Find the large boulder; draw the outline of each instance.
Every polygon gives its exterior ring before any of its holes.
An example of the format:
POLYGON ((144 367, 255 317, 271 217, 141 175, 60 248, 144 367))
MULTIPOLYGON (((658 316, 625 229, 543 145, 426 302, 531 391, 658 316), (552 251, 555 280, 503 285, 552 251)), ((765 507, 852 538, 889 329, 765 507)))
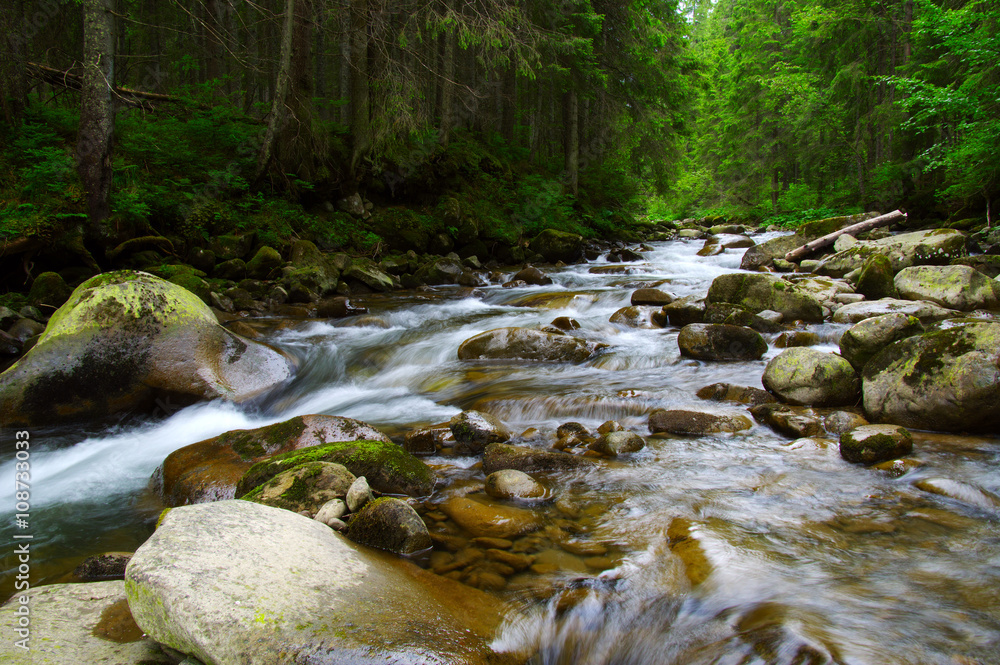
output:
POLYGON ((884 349, 868 361, 862 373, 863 404, 870 421, 895 424, 918 429, 959 432, 963 431, 993 433, 1000 431, 1000 346, 1000 322, 978 322, 930 332, 900 340, 884 349))
POLYGON ((584 239, 580 235, 549 229, 545 229, 529 242, 529 248, 534 252, 543 256, 546 262, 553 263, 561 261, 565 263, 574 263, 583 257, 584 239))
POLYGON ((838 323, 846 323, 855 324, 868 318, 895 313, 914 317, 923 322, 932 322, 956 316, 956 312, 927 301, 911 301, 886 298, 875 301, 865 301, 844 305, 834 313, 833 320, 838 323))
POLYGON ((435 476, 427 465, 391 441, 358 439, 325 443, 303 449, 277 454, 253 465, 240 480, 236 488, 236 496, 242 496, 281 473, 302 464, 320 461, 342 464, 356 476, 364 476, 372 488, 382 493, 415 496, 427 496, 434 490, 435 476))
POLYGON ((747 327, 724 324, 708 324, 694 323, 683 327, 678 336, 678 346, 682 356, 703 360, 755 360, 761 358, 767 350, 767 344, 759 333, 747 327))
POLYGON ((210 309, 194 294, 174 284, 142 272, 120 271, 97 276, 81 284, 53 315, 35 347, 0 376, 0 417, 4 425, 16 423, 34 425, 85 417, 102 417, 117 413, 151 408, 156 398, 170 398, 180 403, 206 399, 224 399, 239 403, 259 396, 292 377, 293 364, 287 356, 268 346, 236 335, 220 325, 210 309))
POLYGON ((153 488, 167 505, 174 506, 236 498, 238 482, 254 464, 271 456, 327 443, 361 440, 376 440, 392 446, 386 435, 364 422, 338 416, 316 415, 304 415, 271 425, 251 430, 236 430, 180 448, 169 455, 153 475, 153 488))
POLYGON ((954 258, 966 255, 966 235, 960 231, 949 229, 935 229, 891 236, 873 241, 860 241, 851 247, 828 258, 817 269, 821 274, 840 277, 862 267, 869 258, 877 254, 882 254, 888 258, 893 272, 897 272, 907 267, 917 265, 946 265, 954 258))
POLYGON ((830 406, 843 406, 855 404, 858 400, 860 384, 857 373, 847 360, 836 354, 826 353, 805 347, 796 347, 784 351, 770 360, 765 368, 762 380, 764 387, 787 403, 799 405, 830 406))
POLYGON ((506 655, 494 653, 488 645, 503 616, 503 607, 494 598, 456 582, 422 570, 405 561, 354 544, 321 523, 287 511, 242 501, 228 501, 171 509, 155 532, 137 551, 126 570, 127 599, 136 623, 154 640, 208 664, 235 665, 242 663, 329 663, 442 662, 470 664, 508 662, 506 655))
POLYGON ((119 580, 83 584, 58 584, 36 587, 18 593, 0 608, 0 625, 6 638, 0 642, 0 661, 6 665, 53 665, 110 663, 154 665, 174 665, 177 659, 165 653, 155 641, 144 635, 132 619, 126 600, 124 581, 119 580))
POLYGON ((370 289, 377 292, 386 292, 392 290, 394 286, 393 278, 384 272, 376 262, 366 258, 354 258, 341 276, 346 280, 355 280, 370 289))
POLYGON ((459 360, 524 360, 554 362, 583 362, 595 356, 604 345, 564 335, 559 335, 538 330, 523 328, 499 328, 482 333, 463 342, 458 349, 459 360))
POLYGON ((893 342, 922 332, 923 328, 916 317, 898 313, 893 313, 873 317, 863 320, 844 332, 840 340, 840 355, 849 361, 856 370, 861 371, 867 361, 884 348, 893 342))
POLYGON ((824 317, 822 304, 811 294, 797 291, 792 283, 770 274, 760 273, 728 273, 716 277, 710 286, 706 300, 707 304, 719 303, 729 303, 741 305, 754 313, 769 310, 781 313, 786 321, 801 320, 811 322, 821 322, 824 317))
POLYGON ((994 309, 1000 306, 1000 284, 969 266, 961 265, 947 266, 914 266, 903 269, 895 275, 894 284, 899 296, 904 299, 929 301, 950 309, 965 311, 983 308, 994 309))

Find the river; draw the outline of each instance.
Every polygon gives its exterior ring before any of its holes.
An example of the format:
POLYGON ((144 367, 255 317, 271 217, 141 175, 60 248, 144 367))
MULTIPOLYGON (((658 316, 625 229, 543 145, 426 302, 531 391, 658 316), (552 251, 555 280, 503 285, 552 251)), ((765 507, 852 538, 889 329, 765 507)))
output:
MULTIPOLYGON (((914 432, 916 468, 898 477, 842 461, 834 437, 792 440, 757 424, 747 432, 696 437, 650 436, 644 451, 588 470, 543 477, 557 499, 536 509, 548 524, 532 550, 546 565, 510 576, 500 593, 516 606, 497 639, 496 649, 529 646, 537 650, 536 663, 936 663, 956 665, 1000 663, 1000 517, 997 512, 922 491, 914 484, 922 478, 946 478, 1000 493, 1000 439, 914 432), (679 528, 706 568, 699 576, 676 545, 679 528), (587 547, 558 547, 558 533, 587 547)), ((329 321, 258 321, 265 340, 299 357, 302 368, 291 385, 250 409, 213 402, 180 409, 162 403, 160 418, 89 430, 78 428, 32 430, 32 584, 59 581, 87 555, 136 548, 147 537, 162 506, 146 489, 150 475, 171 451, 229 430, 257 427, 309 412, 346 416, 369 422, 396 438, 413 427, 446 421, 465 408, 492 412, 518 433, 535 428, 520 440, 529 445, 550 446, 557 426, 573 420, 593 430, 609 418, 647 436, 646 417, 653 408, 693 408, 720 413, 746 413, 741 404, 701 401, 697 389, 718 382, 759 387, 765 362, 780 351, 772 344, 764 360, 714 364, 680 357, 676 329, 631 329, 608 321, 638 287, 652 284, 678 297, 705 293, 714 276, 738 269, 743 249, 699 258, 700 240, 657 243, 623 274, 593 274, 589 269, 606 261, 549 270, 554 285, 507 289, 492 285, 470 293, 457 287, 352 299, 370 310, 370 318, 329 321), (583 337, 611 345, 599 358, 583 364, 477 364, 456 359, 460 342, 493 327, 542 327, 561 315, 578 320, 583 337)), ((434 514, 436 504, 483 481, 473 458, 434 457, 427 460, 447 482, 420 509, 434 514)), ((10 482, 0 488, 3 542, 12 542, 14 493, 10 482)), ((809 326, 820 337, 819 349, 834 351, 844 325, 809 326)), ((12 592, 13 558, 7 557, 0 596, 12 592)), ((6 454, 0 478, 14 478, 13 460, 6 454)))

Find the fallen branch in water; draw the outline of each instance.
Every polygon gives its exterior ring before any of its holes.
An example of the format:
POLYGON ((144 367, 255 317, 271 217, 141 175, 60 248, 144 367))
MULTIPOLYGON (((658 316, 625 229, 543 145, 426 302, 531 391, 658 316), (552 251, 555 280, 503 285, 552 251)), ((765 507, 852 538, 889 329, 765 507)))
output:
POLYGON ((907 215, 903 210, 898 209, 891 212, 844 228, 814 240, 786 253, 785 260, 795 262, 821 248, 833 244, 840 235, 859 233, 890 224, 896 220, 906 219, 907 215))

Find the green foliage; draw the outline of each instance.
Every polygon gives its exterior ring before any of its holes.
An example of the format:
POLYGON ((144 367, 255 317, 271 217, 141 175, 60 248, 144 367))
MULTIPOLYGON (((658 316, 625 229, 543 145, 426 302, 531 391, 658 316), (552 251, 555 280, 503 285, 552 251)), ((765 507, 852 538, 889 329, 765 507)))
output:
POLYGON ((763 225, 777 225, 789 229, 793 229, 807 222, 834 217, 846 214, 853 214, 828 208, 815 208, 783 213, 766 217, 763 221, 763 225))

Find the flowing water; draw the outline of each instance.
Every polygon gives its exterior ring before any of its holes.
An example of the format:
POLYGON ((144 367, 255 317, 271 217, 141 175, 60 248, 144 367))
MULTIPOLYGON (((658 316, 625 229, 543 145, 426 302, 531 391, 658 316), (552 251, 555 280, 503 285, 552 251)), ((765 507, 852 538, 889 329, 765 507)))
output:
MULTIPOLYGON (((1000 493, 1000 440, 915 433, 914 468, 899 477, 841 461, 835 438, 787 439, 757 424, 746 432, 695 437, 655 436, 637 453, 587 470, 540 475, 555 499, 536 508, 545 528, 512 544, 512 552, 531 555, 531 568, 478 577, 449 565, 475 549, 436 507, 451 496, 481 492, 482 476, 472 458, 438 456, 427 460, 446 482, 419 508, 432 528, 466 544, 435 548, 429 565, 504 595, 515 607, 493 645, 498 649, 528 649, 535 663, 943 663, 1000 663, 1000 513, 989 501, 962 501, 922 491, 915 484, 922 479, 946 479, 1000 493)), ((134 549, 148 536, 161 506, 146 488, 151 473, 171 451, 232 429, 257 427, 311 412, 363 419, 395 437, 414 427, 444 422, 465 408, 489 411, 507 423, 523 445, 550 447, 560 424, 574 420, 593 430, 609 419, 645 435, 647 414, 655 408, 693 408, 720 413, 746 413, 742 404, 700 401, 694 392, 717 381, 759 387, 765 361, 780 351, 773 346, 761 362, 705 363, 680 357, 676 329, 632 329, 608 321, 639 286, 653 285, 679 296, 705 293, 714 276, 739 269, 741 250, 698 258, 699 241, 658 243, 624 274, 593 274, 587 264, 551 270, 551 286, 508 289, 492 286, 471 292, 454 288, 354 300, 370 309, 370 317, 339 321, 260 321, 266 340, 300 358, 302 370, 289 386, 251 409, 213 403, 178 409, 162 403, 161 418, 96 430, 32 429, 32 583, 58 581, 88 554, 134 549), (456 360, 460 342, 492 327, 542 327, 561 315, 581 323, 575 334, 610 345, 604 354, 584 364, 470 363, 456 360)), ((813 326, 823 350, 834 350, 842 326, 813 326)), ((3 596, 11 593, 14 560, 4 559, 3 596)), ((5 511, 16 502, 9 482, 0 487, 0 506, 5 511)), ((11 543, 13 513, 2 515, 2 541, 11 543)), ((12 457, 6 453, 0 478, 14 478, 12 457)))

